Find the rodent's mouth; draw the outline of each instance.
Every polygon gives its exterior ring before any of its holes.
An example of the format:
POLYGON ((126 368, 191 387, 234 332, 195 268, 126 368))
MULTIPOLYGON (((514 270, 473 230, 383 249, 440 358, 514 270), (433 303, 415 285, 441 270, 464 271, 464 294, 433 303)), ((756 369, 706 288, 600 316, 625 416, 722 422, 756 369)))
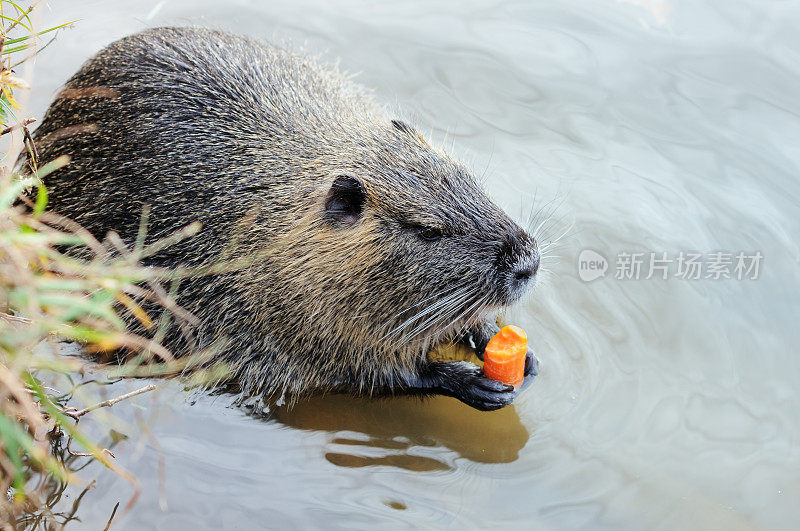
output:
POLYGON ((525 297, 536 283, 538 279, 539 253, 535 250, 528 255, 514 260, 510 267, 505 267, 488 278, 456 281, 440 290, 433 295, 418 301, 393 317, 393 326, 384 328, 387 332, 378 341, 389 340, 397 346, 410 343, 436 344, 456 340, 471 328, 497 321, 507 310, 525 297))
POLYGON ((474 327, 479 327, 487 323, 495 323, 504 315, 507 310, 521 301, 531 292, 538 280, 538 273, 535 268, 523 278, 511 276, 504 279, 482 294, 473 294, 460 301, 454 306, 446 304, 447 296, 433 304, 441 310, 441 315, 429 320, 430 326, 422 326, 415 329, 419 334, 417 338, 427 343, 442 343, 451 342, 459 338, 468 330, 474 327))

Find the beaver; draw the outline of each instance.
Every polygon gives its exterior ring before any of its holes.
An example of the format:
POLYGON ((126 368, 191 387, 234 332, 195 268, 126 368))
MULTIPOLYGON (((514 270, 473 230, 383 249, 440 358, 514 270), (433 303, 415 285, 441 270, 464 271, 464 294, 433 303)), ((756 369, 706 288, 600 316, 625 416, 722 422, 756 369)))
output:
MULTIPOLYGON (((215 30, 192 27, 167 27, 147 30, 112 43, 85 63, 56 97, 33 136, 41 161, 69 154, 71 163, 46 177, 52 211, 67 216, 100 238, 113 229, 129 245, 138 238, 144 208, 149 210, 146 241, 154 241, 198 220, 204 228, 197 234, 148 258, 146 263, 161 266, 202 266, 245 257, 245 265, 181 282, 176 301, 200 320, 191 340, 195 348, 219 345, 217 359, 227 362, 241 388, 251 395, 296 397, 319 390, 369 396, 446 394, 484 411, 511 404, 519 390, 484 377, 478 365, 464 361, 434 361, 427 354, 439 344, 463 342, 480 357, 504 310, 520 299, 535 280, 540 258, 536 240, 493 203, 466 168, 433 146, 408 122, 390 116, 371 94, 335 68, 283 48, 215 30)), ((192 350, 186 337, 172 326, 162 342, 179 356, 192 350)), ((530 351, 525 368, 529 379, 537 372, 535 359, 530 351)))

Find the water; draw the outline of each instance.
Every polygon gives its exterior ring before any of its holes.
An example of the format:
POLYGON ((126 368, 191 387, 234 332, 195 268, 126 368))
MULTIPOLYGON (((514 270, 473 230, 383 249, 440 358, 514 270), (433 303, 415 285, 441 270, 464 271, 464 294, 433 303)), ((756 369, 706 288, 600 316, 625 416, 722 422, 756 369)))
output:
MULTIPOLYGON (((61 83, 90 55, 115 38, 148 26, 197 23, 273 40, 287 40, 342 64, 383 100, 468 161, 500 204, 524 219, 532 206, 554 212, 548 240, 573 225, 546 263, 549 277, 512 319, 527 330, 542 362, 541 376, 512 408, 481 414, 451 399, 363 401, 331 396, 265 416, 232 406, 228 395, 193 397, 174 382, 164 384, 156 397, 143 396, 115 407, 115 413, 134 424, 142 413, 163 453, 134 427, 116 427, 130 437, 113 446, 118 462, 136 474, 144 490, 136 506, 121 522, 118 529, 255 528, 289 526, 336 528, 396 527, 611 528, 789 528, 800 516, 800 433, 798 332, 800 155, 800 6, 795 2, 544 1, 456 2, 297 2, 290 6, 259 2, 167 1, 54 2, 45 22, 81 18, 77 32, 66 32, 39 58, 31 106, 39 117, 61 83), (667 253, 673 260, 682 251, 763 253, 758 280, 615 279, 617 256, 622 252, 667 253), (577 256, 588 247, 611 261, 605 277, 588 283, 579 278, 577 256), (166 469, 159 487, 159 455, 166 469)), ((78 502, 73 528, 102 528, 118 500, 125 504, 133 489, 94 462, 80 476, 98 481, 78 502)), ((69 488, 55 509, 70 512, 81 489, 69 488)), ((119 393, 143 383, 117 384, 119 393)))

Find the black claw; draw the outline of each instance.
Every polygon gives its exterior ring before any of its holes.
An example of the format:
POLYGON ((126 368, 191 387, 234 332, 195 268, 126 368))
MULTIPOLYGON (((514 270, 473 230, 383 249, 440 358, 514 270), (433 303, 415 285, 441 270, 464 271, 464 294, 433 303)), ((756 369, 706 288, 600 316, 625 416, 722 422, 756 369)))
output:
POLYGON ((517 394, 514 387, 485 377, 480 367, 464 362, 449 365, 452 370, 445 388, 445 394, 452 396, 473 407, 480 410, 491 410, 498 409, 512 403, 517 394))
POLYGON ((484 377, 476 379, 476 385, 486 390, 499 393, 506 393, 514 390, 514 387, 499 381, 494 380, 484 377))
POLYGON ((503 394, 491 396, 483 396, 480 400, 476 400, 467 404, 477 409, 486 411, 498 409, 508 405, 513 402, 515 395, 510 393, 503 393, 503 394))
POLYGON ((493 411, 501 408, 506 406, 510 404, 510 402, 506 403, 499 403, 493 402, 491 403, 469 404, 473 407, 481 411, 493 411))

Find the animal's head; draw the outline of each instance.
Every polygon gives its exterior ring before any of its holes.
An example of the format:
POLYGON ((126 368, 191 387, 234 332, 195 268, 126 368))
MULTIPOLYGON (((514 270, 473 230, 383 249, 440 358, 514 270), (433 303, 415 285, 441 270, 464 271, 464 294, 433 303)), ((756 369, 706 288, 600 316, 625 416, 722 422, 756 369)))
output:
POLYGON ((409 349, 417 352, 444 339, 454 337, 464 326, 487 320, 520 299, 536 278, 540 257, 535 240, 493 203, 466 169, 432 147, 407 124, 394 120, 362 129, 317 157, 310 170, 320 177, 311 202, 304 206, 303 218, 286 233, 271 268, 282 280, 270 288, 281 292, 280 300, 293 299, 298 302, 285 312, 299 311, 305 327, 312 321, 321 327, 311 333, 327 344, 339 340, 352 350, 382 352, 409 349))

